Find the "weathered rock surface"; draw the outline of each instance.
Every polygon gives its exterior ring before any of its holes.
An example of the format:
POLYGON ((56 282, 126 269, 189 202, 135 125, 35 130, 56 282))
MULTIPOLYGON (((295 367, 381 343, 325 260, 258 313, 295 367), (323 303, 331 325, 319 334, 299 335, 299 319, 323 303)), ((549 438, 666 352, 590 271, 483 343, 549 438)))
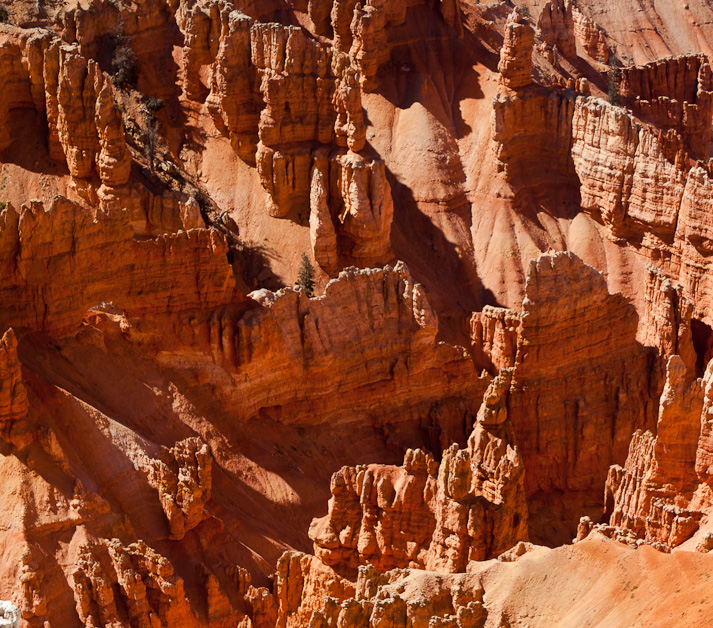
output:
MULTIPOLYGON (((233 11, 226 15, 221 13, 221 27, 219 49, 213 67, 210 84, 210 91, 206 103, 217 127, 229 136, 234 151, 244 160, 254 162, 258 137, 259 103, 253 90, 255 80, 254 69, 251 63, 250 32, 251 20, 241 12, 233 11)), ((190 70, 186 73, 191 76, 190 70)))
POLYGON ((542 43, 546 51, 553 51, 556 47, 557 53, 569 59, 576 59, 575 24, 573 14, 573 3, 569 0, 549 0, 542 9, 537 25, 536 36, 542 43))
POLYGON ((368 0, 168 1, 33 6, 23 0, 7 6, 12 25, 0 25, 0 148, 1 323, 8 329, 0 344, 0 449, 2 598, 15 600, 27 625, 150 626, 459 626, 549 624, 701 625, 707 610, 704 591, 713 442, 706 363, 711 356, 711 170, 705 162, 710 136, 710 69, 701 55, 678 58, 620 71, 623 109, 599 101, 605 79, 589 64, 610 54, 612 18, 580 0, 581 9, 553 0, 538 17, 544 53, 562 61, 554 69, 533 45, 531 21, 503 4, 368 0), (140 70, 136 88, 113 86, 106 71, 118 41, 129 42, 140 70), (319 268, 315 299, 293 289, 295 258, 310 247, 319 268), (308 520, 324 513, 329 476, 344 465, 334 481, 331 511, 312 528, 319 559, 283 549, 307 547, 308 520), (655 607, 631 597, 644 565, 663 592, 655 607), (523 541, 566 539, 583 513, 577 546, 550 551, 523 541), (160 130, 155 169, 145 152, 148 119, 160 130), (660 558, 645 543, 668 550, 682 542, 699 553, 660 558), (567 254, 532 257, 572 246, 603 275, 567 254), (253 265, 251 296, 240 290, 243 261, 253 265), (595 524, 611 463, 606 507, 611 520, 595 524), (680 593, 670 573, 695 574, 680 593), (358 272, 400 259, 409 263, 358 272), (263 586, 277 563, 274 587, 263 586))
POLYGON ((4 334, 0 342, 0 433, 5 440, 18 445, 26 444, 31 437, 28 433, 29 421, 29 407, 26 388, 23 380, 21 366, 17 354, 17 340, 14 332, 11 327, 4 334))
POLYGON ((704 402, 704 388, 708 388, 709 374, 703 381, 687 378, 685 365, 679 356, 672 356, 668 361, 666 382, 659 407, 659 416, 655 436, 649 431, 636 433, 632 439, 625 467, 615 466, 610 470, 606 488, 607 509, 612 525, 634 532, 636 536, 665 549, 677 546, 688 538, 696 531, 702 512, 687 507, 698 481, 695 473, 696 449, 701 423, 701 413, 704 402))
POLYGON ((0 319, 5 326, 28 327, 54 333, 66 332, 77 327, 89 307, 111 301, 132 316, 158 316, 169 311, 195 312, 228 303, 235 296, 235 282, 226 259, 228 247, 224 237, 214 230, 199 229, 143 240, 134 239, 127 212, 93 215, 87 208, 57 196, 49 207, 35 201, 23 206, 19 212, 9 205, 0 214, 0 239, 3 248, 0 259, 6 279, 1 290, 4 306, 0 307, 0 319), (146 281, 152 286, 150 296, 145 294, 146 281), (84 280, 85 276, 92 276, 91 283, 84 280), (111 258, 112 266, 102 263, 111 258), (136 260, 145 260, 138 266, 136 260))
POLYGON ((476 364, 487 364, 489 372, 496 373, 503 369, 512 368, 515 363, 521 318, 520 314, 504 308, 497 308, 487 305, 482 311, 474 313, 470 319, 471 349, 476 364))
POLYGON ((0 145, 3 149, 9 146, 13 139, 8 118, 11 111, 21 109, 32 109, 46 117, 48 129, 48 146, 51 157, 66 163, 72 176, 88 178, 95 172, 106 185, 119 186, 128 182, 131 158, 126 145, 120 112, 116 111, 112 83, 100 70, 96 62, 81 55, 78 47, 63 45, 59 39, 48 34, 32 34, 5 29, 0 46, 4 52, 2 65, 9 86, 3 93, 0 111, 7 126, 0 145))
MULTIPOLYGON (((286 422, 353 421, 366 416, 387 418, 395 407, 400 407, 405 414, 428 414, 435 399, 458 398, 475 412, 490 378, 477 378, 469 355, 461 348, 436 341, 437 327, 436 317, 419 284, 414 282, 404 264, 394 266, 368 270, 346 269, 327 285, 323 296, 309 299, 302 291, 287 288, 275 293, 262 289, 249 295, 258 305, 239 317, 217 316, 193 332, 226 370, 235 374, 235 392, 229 388, 221 392, 229 398, 236 416, 251 418, 263 407, 286 422)), ((182 348, 177 356, 167 350, 160 359, 180 368, 186 354, 182 348)), ((460 423, 461 434, 465 418, 460 409, 449 420, 460 423)))
POLYGON ((574 175, 574 167, 570 150, 572 141, 572 116, 578 102, 574 93, 563 90, 546 90, 531 88, 514 94, 508 90, 499 91, 493 103, 491 118, 491 130, 496 163, 507 179, 516 186, 540 186, 561 185, 574 175), (546 169, 541 167, 541 163, 547 164, 546 169))
POLYGON ((158 459, 152 461, 148 481, 156 490, 169 523, 172 538, 179 540, 183 538, 186 532, 195 527, 209 516, 205 509, 205 504, 211 497, 212 467, 212 459, 207 445, 194 437, 177 443, 174 447, 162 451, 158 459))
POLYGON ((420 450, 406 452, 403 467, 370 466, 343 469, 332 478, 329 512, 325 518, 313 521, 309 535, 315 543, 315 555, 326 564, 343 568, 371 564, 380 572, 399 566, 445 572, 462 572, 470 560, 483 560, 496 556, 527 536, 527 509, 524 499, 522 462, 517 448, 512 445, 512 429, 507 419, 505 398, 510 381, 510 372, 504 370, 493 382, 487 392, 467 448, 463 450, 454 445, 445 451, 440 465, 420 450))
POLYGON ((10 602, 6 601, 0 601, 0 625, 4 628, 19 628, 19 625, 21 616, 18 608, 10 602))
POLYGON ((367 160, 355 153, 349 152, 336 155, 328 159, 324 157, 315 158, 311 176, 310 220, 312 247, 315 258, 328 274, 333 274, 336 269, 346 264, 339 264, 339 257, 358 265, 367 267, 379 265, 389 261, 392 256, 390 237, 394 211, 390 185, 386 178, 384 164, 382 160, 367 160))
POLYGON ((533 260, 528 271, 526 290, 511 392, 508 398, 508 412, 526 468, 525 484, 528 495, 558 490, 585 491, 603 483, 608 467, 606 460, 625 460, 632 431, 651 425, 651 410, 648 406, 650 353, 636 341, 638 318, 634 309, 621 295, 609 295, 603 277, 571 253, 558 253, 533 260), (581 295, 573 303, 570 294, 581 295))
POLYGON ((582 47, 590 57, 604 64, 608 63, 610 59, 610 51, 605 32, 597 23, 582 12, 575 4, 572 8, 572 15, 574 23, 574 32, 576 40, 582 47))
POLYGON ((185 597, 183 580, 175 574, 173 566, 162 556, 141 542, 124 546, 117 538, 105 545, 101 544, 81 546, 78 566, 72 575, 77 612, 80 620, 86 625, 109 626, 120 622, 119 604, 125 608, 130 621, 140 625, 195 625, 195 620, 185 597))
MULTIPOLYGON (((483 600, 484 590, 477 577, 460 574, 448 576, 398 569, 380 575, 371 565, 359 569, 358 577, 350 590, 342 585, 342 591, 329 590, 328 594, 316 595, 312 588, 301 590, 302 597, 296 596, 290 605, 281 606, 280 625, 288 628, 306 625, 331 627, 344 626, 425 626, 429 625, 483 628, 488 616, 483 600)), ((281 561, 299 562, 306 567, 305 581, 320 571, 329 571, 316 560, 300 554, 284 555, 281 561)), ((291 591, 278 581, 278 595, 283 596, 291 591)), ((334 581, 336 574, 329 578, 334 581)))
POLYGON ((646 304, 640 325, 639 337, 643 345, 655 347, 664 365, 672 355, 679 355, 686 369, 688 378, 692 379, 696 373, 698 359, 693 343, 691 318, 694 306, 683 293, 682 287, 674 284, 652 265, 647 266, 646 304))
POLYGON ((635 114, 642 119, 665 131, 673 129, 681 136, 691 152, 700 159, 705 159, 709 156, 711 135, 711 119, 713 112, 713 75, 706 56, 702 55, 684 55, 641 66, 621 69, 617 75, 620 95, 629 102, 635 114))
POLYGON ((70 172, 74 176, 87 179, 95 168, 104 184, 114 186, 122 185, 128 181, 131 160, 126 146, 120 112, 116 111, 111 83, 100 71, 96 63, 81 56, 77 49, 55 43, 48 50, 45 56, 43 72, 46 80, 47 98, 47 114, 51 147, 55 137, 61 148, 70 172))
POLYGON ((534 43, 534 32, 528 21, 516 7, 508 18, 505 33, 505 39, 501 50, 498 68, 501 83, 511 89, 516 90, 528 86, 532 81, 532 51, 534 43))

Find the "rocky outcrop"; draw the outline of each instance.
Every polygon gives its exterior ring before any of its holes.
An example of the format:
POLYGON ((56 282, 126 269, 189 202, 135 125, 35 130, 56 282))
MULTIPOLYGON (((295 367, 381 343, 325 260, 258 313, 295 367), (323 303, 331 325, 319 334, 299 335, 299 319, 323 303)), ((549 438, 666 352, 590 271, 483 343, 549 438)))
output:
MULTIPOLYGON (((483 598, 484 589, 478 576, 462 574, 446 575, 398 569, 381 574, 370 565, 359 569, 358 577, 351 591, 332 591, 327 595, 316 595, 312 589, 302 591, 301 599, 296 583, 292 585, 297 595, 290 606, 281 607, 278 626, 293 628, 306 625, 333 628, 340 626, 451 626, 455 628, 483 628, 488 617, 483 598)), ((306 579, 316 572, 329 583, 339 579, 336 574, 310 557, 295 553, 288 556, 292 562, 298 561, 306 567, 306 579)), ((278 581, 277 588, 279 597, 292 590, 288 582, 283 584, 278 581)), ((280 562, 289 560, 286 554, 280 562)))
POLYGON ((120 622, 119 605, 125 609, 130 621, 139 625, 168 627, 174 625, 195 625, 195 618, 185 597, 183 580, 175 574, 173 566, 166 559, 144 543, 140 542, 124 546, 117 538, 107 544, 83 545, 77 567, 72 575, 77 614, 85 625, 107 627, 120 622))
POLYGON ((679 224, 677 232, 682 240, 694 248, 701 257, 707 257, 713 250, 713 225, 708 216, 707 208, 713 197, 713 182, 705 168, 698 166, 689 171, 684 190, 679 215, 679 224))
POLYGON ((549 0, 542 9, 537 25, 536 38, 540 40, 543 51, 552 51, 556 48, 558 54, 572 60, 576 58, 575 24, 573 14, 573 4, 571 0, 549 0))
POLYGON ((572 8, 572 13, 574 24, 574 32, 576 40, 590 57, 604 64, 608 64, 610 57, 610 50, 607 41, 606 35, 602 28, 593 20, 583 13, 575 4, 572 8))
POLYGON ((528 495, 565 489, 571 495, 603 485, 610 461, 625 460, 631 434, 637 429, 649 426, 653 418, 648 404, 649 388, 649 352, 636 341, 637 316, 633 306, 620 295, 609 295, 603 276, 568 252, 542 256, 531 262, 527 272, 526 291, 512 385, 507 406, 526 470, 525 484, 528 495), (575 302, 570 294, 580 295, 575 302))
POLYGON ((337 241, 336 230, 330 207, 330 189, 328 167, 328 161, 326 158, 312 169, 310 189, 310 240, 313 257, 317 263, 327 274, 331 275, 339 269, 339 255, 337 241))
POLYGON ((47 46, 46 38, 31 37, 25 45, 20 34, 6 30, 0 35, 0 72, 5 86, 0 99, 0 150, 6 150, 17 137, 16 128, 11 124, 10 113, 17 109, 32 108, 44 109, 45 93, 42 71, 43 47, 47 46), (27 62, 30 69, 24 64, 23 59, 27 62), (34 82, 30 78, 31 69, 34 82))
POLYGON ((517 447, 513 446, 512 428, 507 420, 506 399, 511 373, 503 370, 494 380, 486 393, 466 450, 454 445, 444 452, 441 464, 419 450, 407 452, 402 468, 372 465, 366 467, 344 468, 332 477, 329 513, 325 518, 313 521, 310 531, 317 557, 330 566, 349 567, 371 564, 380 572, 397 566, 449 572, 464 571, 468 562, 496 556, 527 536, 527 508, 524 501, 523 466, 517 447))
POLYGON ((203 67, 210 64, 215 53, 214 49, 221 34, 221 6, 217 2, 206 5, 195 3, 191 5, 187 5, 181 13, 177 20, 184 36, 182 63, 183 92, 188 100, 201 100, 205 89, 201 80, 203 67))
POLYGON ((491 131, 497 167, 515 187, 545 187, 565 182, 575 175, 570 148, 572 140, 572 118, 577 102, 576 95, 573 91, 561 90, 528 89, 515 93, 508 90, 500 90, 494 99, 491 117, 491 131), (542 168, 543 163, 548 165, 542 168))
POLYGON ((693 304, 683 293, 682 285, 674 285, 661 271, 651 264, 646 268, 647 276, 645 299, 645 306, 640 324, 639 338, 644 345, 656 348, 662 363, 666 364, 671 356, 679 355, 686 369, 688 378, 693 379, 696 373, 697 357, 693 344, 691 324, 693 304))
POLYGON ((21 618, 19 609, 9 601, 0 601, 0 626, 3 628, 19 628, 19 623, 21 618))
POLYGON ((500 55, 498 70, 500 74, 500 82, 510 89, 517 90, 530 85, 532 81, 532 54, 534 42, 534 32, 528 21, 523 15, 518 8, 515 8, 508 18, 505 30, 505 36, 500 55))
POLYGON ((305 147, 305 142, 316 142, 326 145, 337 144, 358 152, 364 147, 365 135, 359 88, 352 75, 353 69, 338 57, 333 60, 329 48, 307 37, 301 29, 273 24, 256 23, 251 28, 251 59, 260 77, 260 90, 265 106, 260 115, 257 163, 263 188, 269 193, 271 201, 269 210, 272 215, 285 216, 293 210, 308 207, 312 161, 311 149, 305 147))
POLYGON ((313 253, 318 263, 331 275, 339 266, 337 260, 341 257, 345 265, 349 263, 361 266, 375 266, 385 263, 392 257, 390 238, 393 215, 393 204, 390 186, 386 178, 384 163, 380 160, 367 160, 355 153, 349 152, 335 155, 330 158, 319 156, 315 158, 312 177, 310 224, 313 253))
POLYGON ((647 130, 626 110, 595 99, 577 99, 572 120, 572 159, 581 184, 581 207, 605 222, 615 235, 625 235, 632 227, 633 222, 670 240, 675 232, 678 213, 686 182, 686 172, 678 167, 676 161, 667 159, 668 150, 660 135, 647 130))
POLYGON ((163 450, 158 459, 153 460, 149 469, 148 482, 158 493, 161 504, 168 520, 172 539, 180 540, 185 536, 186 532, 194 528, 210 515, 205 511, 205 504, 211 497, 212 461, 208 446, 198 438, 194 437, 179 442, 172 448, 163 450))
POLYGON ((704 404, 708 405, 709 372, 703 380, 690 380, 685 365, 679 356, 675 355, 668 360, 665 388, 661 397, 656 433, 637 431, 632 439, 625 467, 614 466, 610 469, 606 487, 607 512, 611 525, 633 532, 637 537, 664 549, 675 547, 690 537, 696 530, 703 513, 689 505, 698 482, 696 475, 696 448, 701 427, 701 414, 704 404))
POLYGON ((359 71, 361 87, 366 91, 372 91, 378 86, 377 72, 380 66, 389 60, 390 52, 388 41, 388 33, 389 17, 394 16, 402 21, 406 19, 405 11, 390 11, 385 0, 375 0, 367 3, 363 6, 359 2, 354 9, 354 15, 351 26, 352 38, 352 44, 349 54, 355 67, 359 71))
POLYGON ((512 368, 515 363, 521 318, 520 314, 508 309, 485 306, 481 312, 473 313, 470 320, 471 351, 476 365, 486 366, 491 374, 497 374, 501 369, 512 368))
POLYGON ((265 104, 260 116, 259 137, 264 146, 277 146, 285 144, 296 144, 307 141, 331 142, 334 136, 334 111, 331 104, 334 87, 334 77, 331 71, 329 48, 306 36, 302 29, 274 24, 255 23, 251 28, 251 60, 258 72, 262 97, 265 104))
POLYGON ((693 155, 704 160, 709 156, 711 136, 711 123, 713 115, 713 74, 705 54, 673 57, 645 65, 622 69, 617 73, 620 94, 630 105, 637 116, 665 131, 671 129, 680 135, 693 155))
POLYGON ((0 136, 0 150, 9 147, 14 135, 9 118, 11 111, 25 109, 34 110, 46 117, 48 128, 48 150, 54 159, 66 163, 72 176, 87 178, 96 173, 105 185, 120 186, 128 181, 131 159, 126 145, 121 115, 115 108, 113 88, 107 76, 100 71, 96 62, 81 55, 77 46, 65 46, 57 37, 47 33, 31 33, 19 30, 5 30, 0 41, 0 68, 7 86, 0 99, 0 118, 5 128, 0 136))
POLYGON ((49 49, 45 59, 44 73, 48 90, 47 111, 51 143, 55 133, 71 175, 82 178, 88 178, 95 167, 104 184, 115 186, 122 185, 128 180, 131 160, 126 147, 120 112, 115 109, 112 86, 108 79, 103 76, 96 63, 81 56, 76 48, 55 45, 49 49), (56 85, 56 93, 50 89, 56 85))
POLYGON ((135 240, 126 211, 94 216, 89 210, 62 197, 56 197, 48 208, 36 201, 22 207, 19 212, 9 205, 0 213, 0 263, 6 278, 0 291, 4 305, 0 307, 0 320, 6 326, 29 326, 52 333, 64 333, 77 327, 89 307, 111 301, 132 316, 158 316, 169 311, 182 312, 205 310, 230 302, 235 294, 235 281, 226 259, 228 247, 224 237, 214 230, 199 229, 142 240, 135 240), (111 266, 102 262, 107 258, 112 260, 111 266), (84 281, 85 276, 92 276, 92 282, 84 281), (146 260, 139 266, 136 260, 146 260), (149 294, 145 285, 152 286, 149 294))
MULTIPOLYGON (((302 291, 283 289, 276 293, 261 289, 249 295, 257 306, 236 319, 228 314, 213 319, 197 332, 211 343, 205 347, 224 368, 237 374, 236 388, 223 390, 230 400, 236 417, 250 418, 268 406, 276 418, 291 422, 336 421, 360 417, 387 418, 396 405, 404 409, 404 416, 428 416, 435 399, 457 398, 476 411, 489 379, 476 377, 469 355, 460 347, 436 342, 437 326, 436 317, 419 284, 413 281, 405 265, 399 262, 395 267, 365 270, 347 269, 327 285, 323 296, 309 299, 302 291)), ((185 360, 185 349, 174 356, 167 349, 160 357, 163 362, 183 368, 185 360)), ((465 420, 462 410, 454 409, 448 420, 462 432, 465 420)))
POLYGON ((255 81, 255 68, 251 64, 251 36, 250 31, 252 20, 238 11, 233 11, 227 14, 221 13, 221 29, 218 52, 212 68, 209 93, 206 104, 217 127, 230 138, 233 149, 240 158, 250 163, 254 163, 258 139, 258 131, 260 104, 253 88, 255 81))
POLYGON ((275 625, 286 628, 297 628, 298 626, 309 625, 313 613, 321 613, 324 603, 331 607, 338 606, 338 601, 356 596, 356 588, 354 583, 342 577, 313 556, 299 552, 288 551, 281 556, 277 563, 275 577, 275 597, 279 605, 275 625))

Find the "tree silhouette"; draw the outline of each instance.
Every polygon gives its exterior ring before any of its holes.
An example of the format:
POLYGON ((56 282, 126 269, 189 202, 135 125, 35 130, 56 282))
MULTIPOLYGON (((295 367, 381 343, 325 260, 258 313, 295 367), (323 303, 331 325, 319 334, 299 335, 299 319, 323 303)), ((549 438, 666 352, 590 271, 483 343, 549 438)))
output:
POLYGON ((314 276, 315 270, 310 261, 306 253, 303 253, 297 279, 297 285, 310 299, 314 293, 314 284, 315 286, 314 276))

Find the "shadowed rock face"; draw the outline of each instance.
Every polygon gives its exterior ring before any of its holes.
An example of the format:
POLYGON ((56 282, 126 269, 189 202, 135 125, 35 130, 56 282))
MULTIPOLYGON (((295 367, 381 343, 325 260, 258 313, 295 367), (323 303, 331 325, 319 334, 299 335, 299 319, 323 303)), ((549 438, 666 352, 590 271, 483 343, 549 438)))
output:
POLYGON ((691 2, 686 10, 589 0, 486 4, 465 0, 147 0, 136 5, 108 2, 42 4, 10 2, 0 28, 0 344, 0 599, 0 622, 20 628, 80 627, 406 628, 580 625, 697 627, 713 622, 707 578, 711 570, 713 437, 711 397, 711 136, 710 8, 691 2))

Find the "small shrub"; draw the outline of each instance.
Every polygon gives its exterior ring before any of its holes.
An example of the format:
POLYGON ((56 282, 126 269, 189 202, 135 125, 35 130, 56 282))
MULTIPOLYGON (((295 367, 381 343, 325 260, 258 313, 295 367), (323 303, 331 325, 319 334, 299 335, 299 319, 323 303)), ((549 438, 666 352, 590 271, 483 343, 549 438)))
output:
POLYGON ((303 253, 297 279, 297 285, 310 299, 314 293, 314 284, 315 286, 314 276, 315 270, 310 261, 306 253, 303 253))
POLYGON ((116 47, 111 63, 113 73, 112 82, 119 87, 131 86, 135 85, 138 80, 138 61, 135 54, 128 43, 124 42, 116 47))
POLYGON ((525 18, 530 19, 531 16, 530 11, 528 6, 524 4, 520 6, 520 10, 522 14, 525 18))
POLYGON ((151 113, 155 113, 161 110, 165 106, 164 99, 159 98, 148 97, 145 102, 144 105, 147 111, 151 113))
POLYGON ((1 6, 0 7, 0 23, 8 23, 9 21, 9 14, 6 8, 1 6))
POLYGON ((7 203, 3 201, 0 201, 0 211, 2 211, 7 207, 7 203))

